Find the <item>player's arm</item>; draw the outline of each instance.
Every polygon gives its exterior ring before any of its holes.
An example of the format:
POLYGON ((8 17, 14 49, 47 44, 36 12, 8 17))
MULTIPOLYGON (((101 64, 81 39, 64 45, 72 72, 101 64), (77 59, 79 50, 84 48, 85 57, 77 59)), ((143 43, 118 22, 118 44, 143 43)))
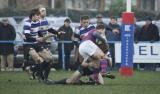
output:
POLYGON ((25 35, 27 41, 30 42, 36 41, 36 38, 34 38, 28 33, 23 34, 25 35))
POLYGON ((98 39, 104 43, 106 43, 106 41, 98 32, 94 32, 93 35, 94 37, 98 39))
POLYGON ((74 32, 74 37, 80 39, 80 35, 75 33, 74 32))
POLYGON ((49 38, 55 36, 54 34, 49 34, 47 35, 43 37, 42 36, 42 41, 45 41, 49 38))
POLYGON ((58 35, 59 34, 58 31, 54 30, 56 29, 50 28, 49 27, 48 32, 49 32, 53 34, 58 35))
POLYGON ((24 34, 25 36, 27 41, 30 42, 34 42, 39 41, 37 42, 42 42, 49 38, 50 37, 54 35, 50 35, 43 37, 33 38, 30 33, 26 33, 24 34))
POLYGON ((26 33, 25 34, 26 40, 29 42, 34 42, 38 41, 39 42, 43 42, 44 41, 43 37, 34 38, 30 35, 32 34, 26 33))

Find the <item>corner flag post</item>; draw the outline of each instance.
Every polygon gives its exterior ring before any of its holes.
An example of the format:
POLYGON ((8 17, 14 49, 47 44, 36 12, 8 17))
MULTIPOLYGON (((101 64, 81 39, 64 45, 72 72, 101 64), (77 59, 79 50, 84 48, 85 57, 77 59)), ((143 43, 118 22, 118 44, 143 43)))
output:
POLYGON ((127 2, 127 6, 126 4, 127 8, 126 6, 127 10, 126 8, 127 11, 122 13, 122 26, 121 41, 121 63, 120 74, 124 76, 132 76, 133 74, 133 55, 134 49, 133 51, 134 47, 134 14, 135 13, 131 12, 131 0, 126 0, 127 2))

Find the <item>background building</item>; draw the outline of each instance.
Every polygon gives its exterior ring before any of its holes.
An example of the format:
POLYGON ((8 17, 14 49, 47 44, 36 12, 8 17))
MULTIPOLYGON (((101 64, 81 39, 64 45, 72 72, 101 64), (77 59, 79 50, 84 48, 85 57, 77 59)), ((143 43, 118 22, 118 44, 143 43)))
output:
POLYGON ((160 5, 159 7, 160 3, 160 0, 137 0, 137 5, 138 9, 145 11, 151 11, 157 13, 159 13, 160 12, 159 8, 160 10, 160 5))
MULTIPOLYGON (((120 17, 122 12, 126 10, 126 5, 125 7, 126 0, 0 0, 0 16, 24 16, 28 15, 29 10, 33 9, 34 8, 38 5, 43 5, 48 8, 48 13, 49 15, 58 16, 69 16, 74 19, 75 17, 78 18, 80 14, 81 15, 85 15, 83 14, 89 15, 94 17, 97 13, 101 13, 106 16, 112 15, 113 16, 118 16, 120 17)), ((131 0, 132 2, 133 9, 136 15, 136 16, 143 17, 147 14, 146 13, 150 15, 151 16, 155 16, 154 18, 160 19, 160 8, 159 3, 160 5, 160 0, 131 0)))

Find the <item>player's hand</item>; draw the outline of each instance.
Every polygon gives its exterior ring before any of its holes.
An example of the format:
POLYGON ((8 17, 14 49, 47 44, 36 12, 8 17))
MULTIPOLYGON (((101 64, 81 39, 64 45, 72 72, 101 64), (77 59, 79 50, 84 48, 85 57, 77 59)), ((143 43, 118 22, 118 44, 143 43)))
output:
POLYGON ((44 42, 43 37, 40 37, 36 39, 38 42, 43 42, 43 40, 44 42))
POLYGON ((57 33, 59 34, 65 34, 65 32, 64 31, 60 31, 60 32, 57 33))
POLYGON ((49 34, 45 37, 49 37, 47 38, 52 37, 56 35, 53 34, 49 34))
POLYGON ((48 35, 43 37, 43 41, 46 41, 48 38, 56 36, 53 34, 48 34, 48 35))
POLYGON ((112 31, 114 32, 112 33, 119 34, 119 30, 117 29, 113 29, 112 31))

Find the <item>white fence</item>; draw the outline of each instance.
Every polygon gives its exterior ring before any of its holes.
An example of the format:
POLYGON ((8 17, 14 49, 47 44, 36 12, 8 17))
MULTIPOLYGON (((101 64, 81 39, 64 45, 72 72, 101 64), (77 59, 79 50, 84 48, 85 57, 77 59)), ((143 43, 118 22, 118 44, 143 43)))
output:
MULTIPOLYGON (((136 63, 160 63, 160 44, 159 42, 157 43, 140 43, 134 44, 134 51, 133 62, 136 63)), ((116 63, 120 63, 121 61, 121 43, 115 43, 115 61, 116 63)))

